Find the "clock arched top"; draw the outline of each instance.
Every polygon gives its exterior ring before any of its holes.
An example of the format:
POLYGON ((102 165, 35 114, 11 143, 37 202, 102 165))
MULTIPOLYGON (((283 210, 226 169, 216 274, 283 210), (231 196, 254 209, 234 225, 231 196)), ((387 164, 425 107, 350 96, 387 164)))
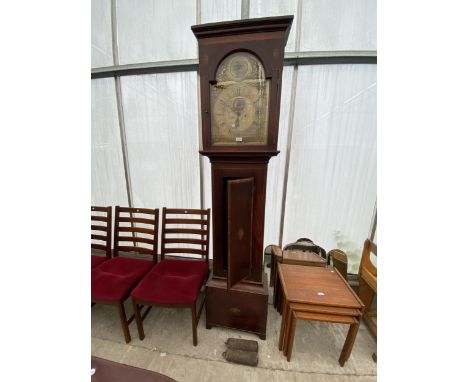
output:
POLYGON ((265 69, 260 59, 255 55, 250 52, 243 50, 231 52, 222 59, 216 70, 215 77, 216 82, 221 83, 244 82, 264 80, 269 76, 265 76, 265 69))

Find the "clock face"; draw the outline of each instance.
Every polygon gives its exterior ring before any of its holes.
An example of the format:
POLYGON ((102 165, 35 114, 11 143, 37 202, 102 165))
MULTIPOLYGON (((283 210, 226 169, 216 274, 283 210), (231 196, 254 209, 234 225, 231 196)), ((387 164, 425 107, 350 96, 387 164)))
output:
POLYGON ((246 52, 237 52, 225 58, 218 67, 216 75, 216 83, 210 85, 211 109, 211 140, 213 145, 267 145, 270 84, 270 80, 266 79, 262 63, 253 55, 246 52))

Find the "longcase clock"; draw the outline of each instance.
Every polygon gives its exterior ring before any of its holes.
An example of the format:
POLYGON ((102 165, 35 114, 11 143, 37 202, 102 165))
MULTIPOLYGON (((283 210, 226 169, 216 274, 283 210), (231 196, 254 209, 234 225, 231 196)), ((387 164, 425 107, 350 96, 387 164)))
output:
POLYGON ((203 149, 199 152, 210 159, 212 175, 213 271, 206 288, 206 327, 220 326, 253 332, 265 340, 268 302, 268 291, 266 275, 263 270, 263 242, 267 171, 269 159, 278 153, 277 144, 284 50, 294 16, 280 16, 191 26, 199 44, 199 63, 203 149))

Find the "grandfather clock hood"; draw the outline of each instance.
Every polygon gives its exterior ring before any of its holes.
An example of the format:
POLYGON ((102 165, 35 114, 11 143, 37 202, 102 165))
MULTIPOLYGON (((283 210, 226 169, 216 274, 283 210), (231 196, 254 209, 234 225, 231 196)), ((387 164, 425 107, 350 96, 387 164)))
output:
MULTIPOLYGON (((203 149, 201 153, 208 156, 223 152, 231 152, 235 155, 242 155, 242 152, 261 152, 276 156, 278 133, 282 74, 284 59, 284 50, 294 16, 281 16, 253 19, 248 19, 217 23, 212 23, 192 26, 192 30, 198 40, 199 52, 199 62, 203 149), (223 128, 217 125, 223 122, 229 127, 236 124, 236 106, 238 115, 249 121, 253 118, 250 114, 258 113, 260 106, 265 114, 259 124, 257 130, 264 129, 265 138, 249 143, 247 138, 241 134, 235 137, 233 132, 231 146, 227 140, 224 142, 217 130, 223 128), (257 85, 257 91, 263 91, 268 97, 268 103, 253 104, 252 102, 242 105, 242 98, 248 100, 249 87, 254 79, 264 80, 264 85, 257 85), (233 99, 238 88, 238 102, 229 105, 228 113, 219 106, 221 102, 233 99), (216 83, 224 83, 231 88, 226 90, 226 94, 221 95, 221 101, 213 100, 222 85, 216 87, 216 83), (230 120, 228 115, 223 121, 216 120, 220 113, 233 114, 230 120), (246 79, 242 81, 242 74, 249 71, 246 79), (258 64, 260 72, 254 73, 258 64), (232 69, 219 73, 226 68, 232 69), (233 68, 238 70, 233 73, 233 68)), ((238 125, 242 131, 242 120, 238 125)))
POLYGON ((271 157, 278 154, 277 145, 284 50, 294 16, 282 16, 256 19, 250 19, 192 26, 192 30, 198 40, 203 149, 199 153, 210 158, 212 186, 213 264, 212 274, 206 286, 206 327, 221 326, 252 332, 265 339, 268 304, 267 276, 263 269, 263 244, 268 161, 271 157))

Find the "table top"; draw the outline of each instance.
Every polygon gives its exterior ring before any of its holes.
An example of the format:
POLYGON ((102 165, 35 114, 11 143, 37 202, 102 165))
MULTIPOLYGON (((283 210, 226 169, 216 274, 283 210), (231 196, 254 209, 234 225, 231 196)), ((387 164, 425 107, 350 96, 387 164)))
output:
POLYGON ((300 265, 300 263, 310 263, 317 266, 325 266, 327 261, 319 255, 313 252, 298 251, 294 251, 284 250, 282 256, 282 262, 288 264, 294 263, 300 265))
POLYGON ((149 370, 138 368, 93 356, 91 358, 91 367, 95 369, 95 373, 91 378, 91 382, 120 382, 118 381, 126 382, 130 381, 135 382, 175 382, 175 380, 167 376, 149 370))
POLYGON ((318 305, 361 309, 364 305, 349 285, 338 272, 333 269, 297 265, 283 264, 279 264, 278 270, 284 294, 286 298, 289 302, 293 302, 318 305))

